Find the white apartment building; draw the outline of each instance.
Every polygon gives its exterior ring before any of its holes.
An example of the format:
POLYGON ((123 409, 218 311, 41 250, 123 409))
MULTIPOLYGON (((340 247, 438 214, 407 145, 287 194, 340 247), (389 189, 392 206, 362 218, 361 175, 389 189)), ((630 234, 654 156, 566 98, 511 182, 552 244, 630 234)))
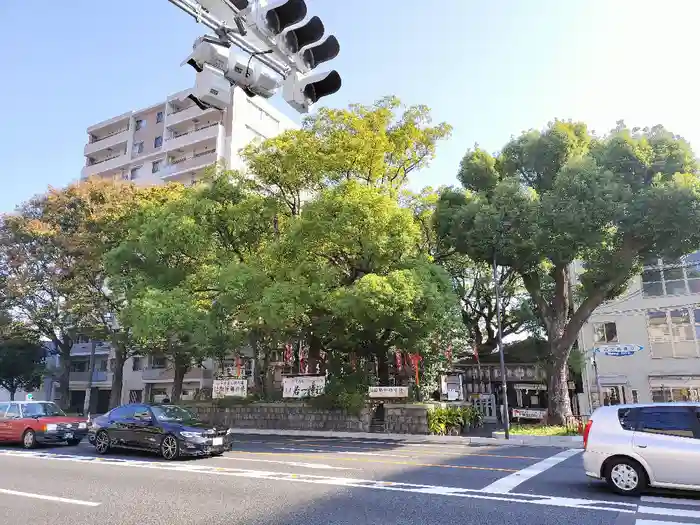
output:
POLYGON ((586 351, 586 369, 584 373, 584 393, 581 400, 588 408, 585 413, 598 406, 602 397, 603 404, 614 404, 638 402, 664 402, 688 400, 700 401, 700 251, 676 260, 653 258, 647 261, 643 274, 633 279, 625 293, 615 300, 605 303, 596 309, 579 334, 579 346, 586 351), (602 350, 594 353, 596 347, 602 350))
POLYGON ((230 106, 223 111, 212 109, 201 110, 189 97, 190 89, 168 96, 165 101, 142 109, 125 113, 88 127, 88 142, 84 148, 86 163, 80 175, 83 179, 95 176, 131 180, 138 184, 149 185, 174 181, 188 184, 194 181, 204 168, 222 160, 232 169, 240 169, 244 167, 237 152, 255 138, 270 138, 285 130, 297 127, 293 121, 271 106, 266 100, 259 97, 249 98, 241 89, 234 89, 230 106))

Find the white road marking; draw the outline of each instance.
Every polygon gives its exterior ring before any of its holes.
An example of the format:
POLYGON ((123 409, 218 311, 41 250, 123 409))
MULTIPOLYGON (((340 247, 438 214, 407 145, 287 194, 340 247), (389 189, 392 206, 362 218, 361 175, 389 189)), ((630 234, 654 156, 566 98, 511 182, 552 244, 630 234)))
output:
POLYGON ((248 457, 234 456, 221 456, 213 459, 221 459, 241 461, 258 462, 280 464, 296 467, 315 469, 342 470, 362 470, 354 468, 341 467, 323 464, 310 463, 294 462, 260 459, 248 457))
POLYGON ((638 514, 651 514, 667 516, 672 516, 688 518, 700 518, 700 511, 681 509, 658 507, 649 507, 640 505, 638 508, 638 514))
POLYGON ((328 455, 336 454, 349 455, 374 456, 386 457, 409 458, 413 458, 414 456, 395 454, 390 454, 379 452, 350 451, 346 450, 339 450, 317 449, 303 448, 281 447, 273 447, 273 450, 305 452, 314 453, 320 453, 328 455))
POLYGON ((100 503, 81 500, 53 496, 47 495, 23 492, 0 488, 0 494, 5 494, 13 496, 32 498, 62 503, 71 504, 94 507, 99 506, 100 503))
POLYGON ((82 463, 162 470, 269 480, 306 483, 381 490, 428 494, 449 497, 457 497, 493 501, 524 503, 539 505, 635 514, 637 508, 636 504, 619 503, 606 501, 556 497, 546 495, 526 494, 491 494, 478 490, 455 487, 426 485, 350 478, 329 477, 317 475, 224 468, 206 465, 167 463, 163 462, 126 460, 115 458, 92 457, 62 454, 5 450, 0 450, 0 456, 11 456, 21 458, 67 461, 82 463))
POLYGON ((568 449, 561 452, 507 476, 503 477, 482 489, 484 492, 497 493, 507 493, 523 483, 575 455, 583 451, 579 449, 568 449))
POLYGON ((690 499, 676 498, 664 497, 646 496, 642 496, 640 501, 647 503, 653 503, 673 505, 700 506, 700 499, 690 499))
POLYGON ((677 522, 664 521, 654 520, 642 520, 638 519, 635 521, 635 525, 693 525, 693 523, 683 522, 685 523, 677 522))

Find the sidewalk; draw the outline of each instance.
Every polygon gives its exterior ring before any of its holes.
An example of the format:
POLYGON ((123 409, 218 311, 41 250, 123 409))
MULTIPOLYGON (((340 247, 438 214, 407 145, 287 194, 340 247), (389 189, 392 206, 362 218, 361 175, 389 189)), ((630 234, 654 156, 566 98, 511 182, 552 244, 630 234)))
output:
POLYGON ((564 448, 583 448, 582 436, 528 436, 522 435, 514 436, 507 440, 500 437, 442 436, 428 435, 346 432, 299 430, 253 429, 232 428, 232 433, 240 435, 276 436, 312 437, 323 438, 396 441, 396 442, 417 443, 422 442, 465 445, 475 444, 484 445, 538 446, 546 446, 564 448))

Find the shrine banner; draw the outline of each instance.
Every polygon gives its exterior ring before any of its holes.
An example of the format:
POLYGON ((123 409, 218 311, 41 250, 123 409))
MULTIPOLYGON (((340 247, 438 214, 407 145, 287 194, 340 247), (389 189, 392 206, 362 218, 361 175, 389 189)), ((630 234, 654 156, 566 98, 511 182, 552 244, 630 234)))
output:
POLYGON ((397 371, 401 372, 403 369, 403 360, 402 355, 400 350, 396 350, 395 355, 395 362, 397 371))
POLYGON ((419 384, 419 364, 422 359, 420 355, 418 354, 409 354, 409 358, 411 362, 411 365, 413 369, 415 374, 415 378, 416 386, 420 385, 419 384))

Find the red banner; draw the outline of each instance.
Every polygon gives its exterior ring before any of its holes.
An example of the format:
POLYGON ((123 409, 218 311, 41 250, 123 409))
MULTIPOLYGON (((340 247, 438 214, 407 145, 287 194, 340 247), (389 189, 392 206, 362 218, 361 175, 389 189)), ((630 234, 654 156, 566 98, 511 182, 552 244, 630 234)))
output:
POLYGON ((395 353, 395 362, 397 371, 401 372, 403 369, 403 360, 402 356, 401 351, 397 350, 395 353))
POLYGON ((409 354, 409 358, 411 362, 411 364, 415 374, 415 379, 417 387, 419 384, 419 364, 422 359, 420 355, 416 354, 409 354))
POLYGON ((241 360, 240 356, 236 356, 235 364, 236 366, 236 373, 237 377, 241 377, 241 360))
POLYGON ((452 361, 452 345, 448 345, 448 346, 445 352, 445 356, 449 364, 450 363, 451 365, 452 361))
POLYGON ((290 342, 285 345, 284 356, 284 361, 286 365, 291 365, 293 362, 293 348, 290 342))

